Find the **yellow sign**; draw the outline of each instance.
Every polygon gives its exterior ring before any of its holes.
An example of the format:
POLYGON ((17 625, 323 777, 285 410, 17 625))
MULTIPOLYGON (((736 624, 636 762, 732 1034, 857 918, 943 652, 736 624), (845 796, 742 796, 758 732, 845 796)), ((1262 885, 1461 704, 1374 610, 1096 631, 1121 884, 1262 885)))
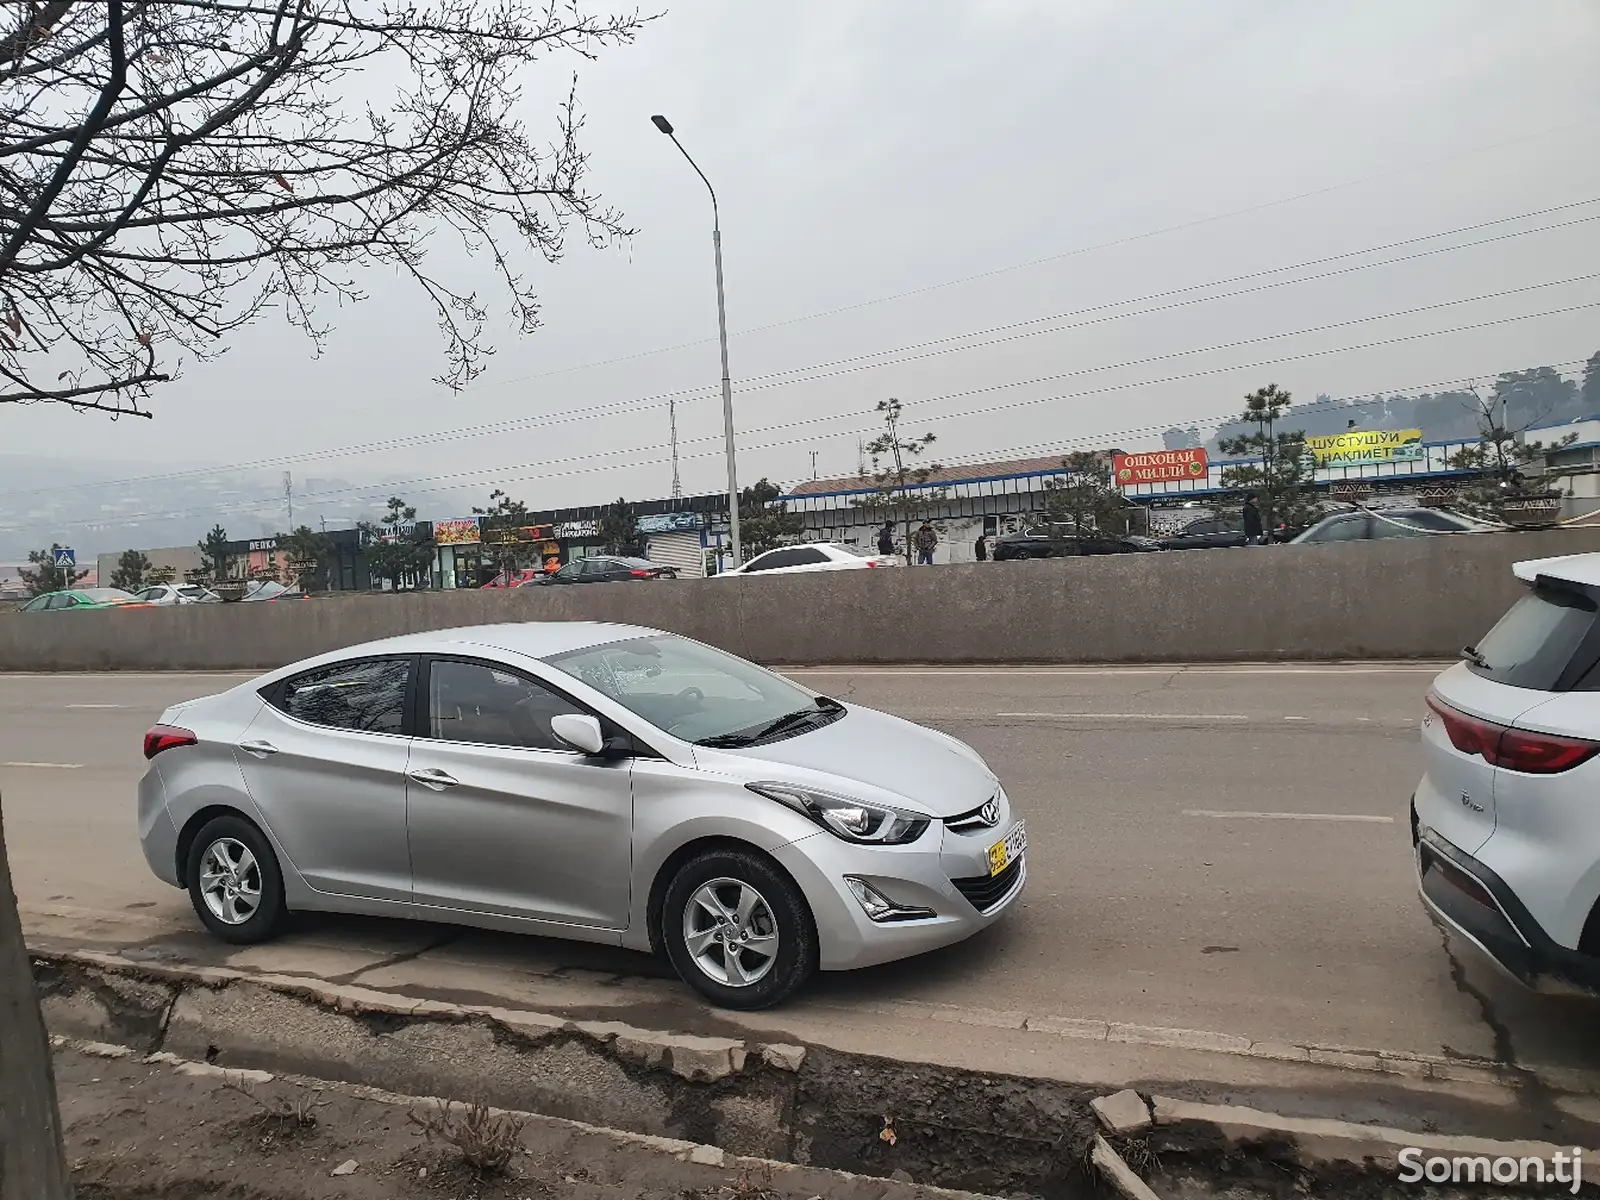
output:
POLYGON ((1310 436, 1305 439, 1307 449, 1318 467, 1328 467, 1402 461, 1418 461, 1422 459, 1422 431, 1418 429, 1362 431, 1353 430, 1342 434, 1310 436))

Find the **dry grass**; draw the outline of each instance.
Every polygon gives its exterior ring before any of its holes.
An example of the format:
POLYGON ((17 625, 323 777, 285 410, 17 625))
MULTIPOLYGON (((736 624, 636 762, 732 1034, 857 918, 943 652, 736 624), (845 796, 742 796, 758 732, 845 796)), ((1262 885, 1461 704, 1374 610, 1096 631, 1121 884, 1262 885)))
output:
POLYGON ((459 1107, 437 1100, 430 1109, 409 1111, 408 1118, 429 1141, 437 1140, 454 1148, 464 1163, 479 1175, 499 1175, 505 1173, 520 1150, 525 1120, 507 1113, 496 1114, 482 1101, 459 1107))
POLYGON ((249 1081, 239 1078, 226 1080, 222 1085, 223 1089, 243 1096, 255 1103, 262 1111, 251 1118, 251 1123, 264 1132, 265 1139, 269 1140, 274 1136, 284 1140, 315 1129, 319 1123, 315 1110, 327 1104, 313 1091, 290 1099, 278 1098, 262 1098, 249 1081))

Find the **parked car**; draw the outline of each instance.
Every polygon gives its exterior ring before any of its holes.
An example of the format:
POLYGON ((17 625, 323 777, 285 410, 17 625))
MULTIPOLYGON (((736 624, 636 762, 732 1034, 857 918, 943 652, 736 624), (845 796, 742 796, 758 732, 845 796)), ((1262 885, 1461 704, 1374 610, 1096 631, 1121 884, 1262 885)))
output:
POLYGON ((1459 663, 1435 678, 1420 730, 1426 769, 1411 802, 1412 836, 1422 897, 1437 916, 1530 988, 1600 992, 1600 818, 1594 802, 1600 783, 1600 554, 1592 553, 1517 563, 1512 571, 1529 589, 1459 663))
POLYGON ((677 578, 676 568, 640 558, 602 555, 571 560, 551 574, 536 573, 515 586, 541 586, 557 584, 576 584, 656 580, 677 578))
POLYGON ((1076 526, 1042 524, 1033 526, 1019 533, 998 536, 992 543, 991 554, 994 561, 1155 551, 1163 548, 1158 540, 1140 536, 1120 535, 1078 530, 1076 526))
POLYGON ((34 598, 22 608, 22 612, 82 610, 98 610, 149 607, 148 603, 121 589, 96 587, 84 589, 67 589, 44 594, 34 598))
POLYGON ((481 585, 481 589, 499 589, 519 587, 544 574, 543 569, 538 567, 503 570, 487 582, 481 585))
POLYGON ((1479 532, 1490 530, 1490 526, 1449 510, 1417 507, 1397 507, 1378 509, 1363 509, 1333 514, 1318 521, 1290 540, 1290 544, 1303 544, 1479 532))
POLYGON ((190 584, 180 585, 168 583, 149 586, 134 594, 137 599, 156 606, 169 606, 185 604, 221 602, 221 597, 203 586, 190 584))
POLYGON ((756 574, 794 573, 888 567, 901 565, 901 560, 896 555, 880 555, 837 543, 812 543, 776 548, 755 556, 740 566, 722 573, 725 578, 756 574))
POLYGON ((319 656, 164 712, 143 743, 149 766, 138 788, 138 822, 146 862, 163 881, 188 890, 200 921, 222 941, 243 944, 270 938, 291 911, 324 910, 418 918, 665 952, 680 976, 712 1002, 739 1010, 769 1007, 795 992, 815 970, 845 970, 900 959, 962 940, 997 921, 1025 887, 1026 831, 996 776, 973 749, 944 733, 821 695, 723 651, 652 629, 594 623, 510 623, 405 636, 319 656))
POLYGON ((1241 516, 1215 516, 1196 519, 1189 522, 1176 532, 1160 539, 1164 548, 1168 550, 1178 550, 1239 547, 1247 545, 1241 516))

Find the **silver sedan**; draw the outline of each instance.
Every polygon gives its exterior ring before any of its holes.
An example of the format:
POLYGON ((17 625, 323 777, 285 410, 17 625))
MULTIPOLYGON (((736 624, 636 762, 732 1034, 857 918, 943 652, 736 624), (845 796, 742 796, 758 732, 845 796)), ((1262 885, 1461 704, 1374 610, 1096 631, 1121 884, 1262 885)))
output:
POLYGON ((226 692, 170 708, 144 740, 149 766, 138 791, 142 850, 156 876, 190 892, 198 918, 222 940, 248 944, 271 936, 289 911, 320 910, 443 921, 664 952, 682 978, 716 1004, 753 1010, 789 997, 816 970, 842 970, 895 960, 963 940, 996 920, 1024 888, 1026 835, 995 775, 970 747, 940 732, 811 692, 778 675, 700 643, 642 628, 590 623, 524 623, 451 630, 376 642, 294 664, 226 692))

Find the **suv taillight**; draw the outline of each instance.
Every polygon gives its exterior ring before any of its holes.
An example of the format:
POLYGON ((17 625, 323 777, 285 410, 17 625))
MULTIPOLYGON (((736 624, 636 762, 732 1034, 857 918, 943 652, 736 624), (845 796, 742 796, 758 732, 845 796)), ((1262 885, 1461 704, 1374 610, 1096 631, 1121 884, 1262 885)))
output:
POLYGON ((164 725, 157 725, 148 731, 144 737, 143 749, 144 757, 148 760, 165 750, 177 747, 197 744, 197 736, 187 729, 164 725))
POLYGON ((1600 753, 1600 742, 1511 728, 1463 713, 1430 694, 1427 699, 1428 706, 1440 719, 1453 746, 1465 754, 1480 757, 1492 765, 1523 773, 1552 774, 1570 770, 1600 753))

